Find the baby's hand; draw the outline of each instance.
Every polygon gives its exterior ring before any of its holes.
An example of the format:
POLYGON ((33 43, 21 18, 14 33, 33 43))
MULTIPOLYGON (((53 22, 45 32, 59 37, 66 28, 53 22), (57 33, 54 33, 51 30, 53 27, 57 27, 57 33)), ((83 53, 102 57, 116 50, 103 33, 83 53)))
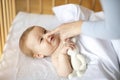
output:
POLYGON ((72 51, 76 50, 77 47, 75 43, 69 40, 65 42, 64 43, 64 47, 65 45, 64 49, 66 49, 65 53, 63 54, 67 54, 68 52, 68 50, 72 50, 72 51))
POLYGON ((76 44, 70 40, 68 39, 69 40, 64 41, 66 42, 62 41, 59 46, 55 52, 57 54, 62 54, 67 55, 67 53, 69 49, 73 50, 76 49, 76 44))

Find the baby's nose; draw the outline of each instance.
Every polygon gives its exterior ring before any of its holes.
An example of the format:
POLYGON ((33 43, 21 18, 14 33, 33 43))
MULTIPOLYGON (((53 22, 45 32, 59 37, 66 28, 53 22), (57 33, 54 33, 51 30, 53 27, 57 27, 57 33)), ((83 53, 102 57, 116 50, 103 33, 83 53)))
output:
POLYGON ((45 34, 44 37, 48 42, 51 42, 51 39, 54 35, 45 34))

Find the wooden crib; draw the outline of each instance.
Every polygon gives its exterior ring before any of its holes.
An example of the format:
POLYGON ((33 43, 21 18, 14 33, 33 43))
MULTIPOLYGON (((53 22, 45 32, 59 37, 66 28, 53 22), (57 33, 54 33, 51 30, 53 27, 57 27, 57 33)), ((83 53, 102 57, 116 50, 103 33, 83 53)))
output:
POLYGON ((13 20, 16 15, 19 11, 29 12, 30 13, 45 14, 53 14, 52 9, 52 7, 64 4, 72 3, 81 5, 86 7, 95 11, 100 11, 102 10, 101 7, 99 0, 0 0, 0 57, 1 55, 2 54, 6 39, 9 32, 10 27, 13 20))

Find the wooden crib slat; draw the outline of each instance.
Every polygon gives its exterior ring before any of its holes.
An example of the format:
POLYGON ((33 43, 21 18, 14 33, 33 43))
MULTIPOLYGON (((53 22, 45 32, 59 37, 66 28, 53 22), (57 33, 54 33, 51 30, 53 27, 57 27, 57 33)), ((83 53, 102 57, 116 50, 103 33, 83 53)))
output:
POLYGON ((40 1, 40 7, 39 5, 40 9, 40 14, 44 13, 43 12, 42 5, 42 0, 38 0, 40 1))
POLYGON ((42 0, 42 10, 43 14, 52 14, 52 0, 42 0))
MULTIPOLYGON (((7 28, 7 18, 6 13, 7 15, 6 9, 5 0, 2 0, 3 8, 3 19, 4 27, 1 28, 3 28, 4 40, 6 39, 7 33, 6 26, 7 28)), ((5 44, 5 41, 4 42, 5 44)))
MULTIPOLYGON (((2 25, 0 23, 0 56, 1 56, 3 48, 2 39, 2 32, 1 27, 2 25)), ((0 21, 1 21, 1 20, 0 19, 0 21)))
POLYGON ((65 0, 66 5, 68 2, 69 4, 69 0, 65 0))
POLYGON ((3 50, 4 42, 5 39, 3 25, 4 27, 3 14, 3 10, 2 6, 4 5, 2 1, 3 0, 0 0, 0 8, 1 6, 0 13, 0 17, 1 15, 0 22, 0 38, 1 36, 0 45, 1 45, 0 56, 1 56, 3 50))
POLYGON ((55 6, 66 4, 65 0, 55 0, 55 6))
POLYGON ((1 51, 0 56, 1 56, 3 49, 5 38, 4 39, 4 34, 3 29, 4 31, 3 27, 3 24, 1 22, 0 31, 1 37, 0 35, 1 39, 0 41, 1 47, 0 53, 1 51))
POLYGON ((9 0, 8 1, 8 3, 10 7, 9 6, 9 11, 10 23, 12 22, 12 7, 11 6, 12 2, 9 0))
POLYGON ((0 57, 2 52, 2 48, 1 37, 1 24, 0 27, 0 57))
POLYGON ((42 15, 41 11, 42 13, 41 4, 41 0, 35 0, 37 1, 31 0, 29 1, 30 2, 26 4, 29 4, 29 12, 31 13, 35 13, 39 14, 40 12, 42 15))
MULTIPOLYGON (((1 30, 2 22, 2 8, 0 8, 0 17, 1 15, 0 22, 0 55, 1 57, 2 49, 2 34, 1 30)), ((2 7, 2 5, 1 2, 2 4, 1 0, 0 1, 0 7, 2 7)))
POLYGON ((56 6, 55 5, 55 1, 57 0, 52 0, 52 7, 56 6))
POLYGON ((15 4, 16 0, 11 0, 12 4, 10 5, 12 9, 12 16, 10 16, 12 19, 13 20, 16 15, 16 8, 15 4))
MULTIPOLYGON (((9 11, 10 13, 9 9, 10 5, 9 4, 9 0, 8 1, 4 0, 5 1, 6 11, 6 16, 7 22, 6 20, 7 24, 6 29, 6 34, 8 34, 10 23, 11 25, 10 21, 10 18, 9 11)), ((6 36, 7 38, 7 35, 6 36)))
POLYGON ((30 12, 30 0, 27 0, 27 12, 30 12))

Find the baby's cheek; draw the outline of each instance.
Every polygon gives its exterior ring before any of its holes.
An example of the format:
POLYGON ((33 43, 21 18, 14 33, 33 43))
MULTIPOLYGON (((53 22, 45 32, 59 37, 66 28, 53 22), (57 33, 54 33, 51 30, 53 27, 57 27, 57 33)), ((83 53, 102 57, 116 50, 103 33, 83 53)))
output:
POLYGON ((54 48, 54 47, 50 45, 46 45, 46 51, 51 52, 54 48))

